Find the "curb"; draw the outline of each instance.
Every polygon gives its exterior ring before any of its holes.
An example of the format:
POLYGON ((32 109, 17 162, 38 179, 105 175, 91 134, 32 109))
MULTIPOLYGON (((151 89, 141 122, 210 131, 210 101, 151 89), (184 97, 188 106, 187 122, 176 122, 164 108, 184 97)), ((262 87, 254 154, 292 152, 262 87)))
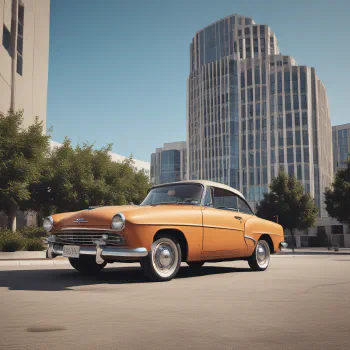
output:
POLYGON ((0 267, 7 267, 12 266, 10 267, 17 266, 35 266, 33 265, 40 266, 64 265, 69 263, 67 259, 59 259, 61 260, 55 259, 33 259, 31 260, 25 259, 21 260, 0 260, 0 267))
POLYGON ((350 255, 350 252, 279 252, 275 254, 278 255, 350 255))

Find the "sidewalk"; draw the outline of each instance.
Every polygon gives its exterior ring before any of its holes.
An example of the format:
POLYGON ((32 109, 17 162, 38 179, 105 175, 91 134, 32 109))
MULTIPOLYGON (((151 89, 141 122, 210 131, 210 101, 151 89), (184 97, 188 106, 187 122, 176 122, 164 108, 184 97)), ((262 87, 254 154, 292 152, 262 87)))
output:
POLYGON ((350 248, 339 248, 339 251, 334 251, 334 249, 328 251, 328 248, 322 248, 316 247, 318 248, 295 248, 293 253, 292 248, 288 248, 282 249, 282 251, 276 254, 280 255, 350 255, 350 248))
POLYGON ((46 258, 46 251, 18 251, 16 252, 0 252, 0 266, 18 266, 41 265, 56 265, 67 264, 68 262, 67 258, 62 257, 58 257, 54 259, 50 259, 46 258))

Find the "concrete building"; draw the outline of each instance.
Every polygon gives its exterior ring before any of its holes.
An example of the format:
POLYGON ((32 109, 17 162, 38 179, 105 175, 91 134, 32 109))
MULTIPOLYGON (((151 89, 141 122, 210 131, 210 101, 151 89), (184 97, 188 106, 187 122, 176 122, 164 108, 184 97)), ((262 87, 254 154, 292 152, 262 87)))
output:
POLYGON ((277 175, 280 169, 297 177, 314 198, 319 209, 320 217, 326 216, 323 201, 323 190, 332 183, 333 171, 331 143, 324 142, 332 137, 327 96, 324 86, 317 76, 314 68, 297 65, 294 58, 280 53, 276 36, 268 26, 256 24, 252 19, 238 15, 232 15, 212 24, 196 33, 190 46, 190 72, 187 83, 187 125, 189 153, 188 173, 190 179, 206 179, 224 183, 241 190, 253 208, 261 199, 273 177, 277 175))
POLYGON ((165 183, 184 180, 187 179, 187 147, 186 142, 182 141, 181 142, 165 143, 162 148, 157 148, 155 153, 152 153, 151 158, 151 172, 150 170, 151 183, 155 185, 165 183))
POLYGON ((333 152, 333 158, 334 174, 338 168, 343 168, 347 165, 345 163, 346 159, 350 157, 350 123, 347 124, 339 125, 332 127, 333 152))
POLYGON ((15 110, 24 110, 24 121, 23 125, 26 127, 34 122, 36 115, 43 123, 46 128, 46 115, 48 72, 49 46, 50 0, 2 0, 0 3, 0 36, 1 40, 0 47, 0 113, 5 114, 11 108, 15 110))

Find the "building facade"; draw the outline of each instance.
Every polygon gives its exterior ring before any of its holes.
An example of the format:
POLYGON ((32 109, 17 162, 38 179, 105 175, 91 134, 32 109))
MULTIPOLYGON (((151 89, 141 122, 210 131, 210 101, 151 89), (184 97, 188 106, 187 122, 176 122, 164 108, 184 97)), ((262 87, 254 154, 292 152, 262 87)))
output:
POLYGON ((332 127, 333 152, 333 158, 334 174, 338 168, 345 168, 346 166, 345 162, 350 156, 350 122, 349 124, 345 124, 332 127))
POLYGON ((190 72, 187 83, 187 122, 188 152, 188 175, 190 179, 207 179, 227 184, 240 190, 254 208, 268 189, 268 185, 281 169, 300 180, 307 191, 314 197, 321 217, 326 215, 323 202, 323 190, 332 183, 333 169, 331 145, 321 140, 331 140, 332 134, 326 90, 312 67, 298 66, 293 57, 282 55, 279 50, 276 36, 268 26, 256 24, 252 19, 238 15, 232 15, 212 24, 196 33, 190 46, 190 72))
POLYGON ((47 95, 49 48, 50 0, 4 0, 0 2, 0 36, 1 40, 0 47, 0 113, 6 114, 9 109, 24 111, 24 116, 23 125, 26 127, 34 122, 37 115, 42 122, 46 130, 46 115, 47 95))
POLYGON ((187 149, 186 142, 182 141, 181 142, 165 143, 162 148, 157 148, 155 153, 152 153, 151 158, 151 168, 150 172, 151 182, 154 185, 171 182, 184 180, 187 179, 187 149))

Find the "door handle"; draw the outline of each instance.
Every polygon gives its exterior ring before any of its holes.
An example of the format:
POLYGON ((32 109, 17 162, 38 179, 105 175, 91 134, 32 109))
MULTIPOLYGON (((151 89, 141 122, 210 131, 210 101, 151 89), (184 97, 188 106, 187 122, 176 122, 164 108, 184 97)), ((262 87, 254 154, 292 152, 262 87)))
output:
POLYGON ((234 216, 235 218, 236 219, 242 221, 243 220, 242 217, 238 216, 234 216))

